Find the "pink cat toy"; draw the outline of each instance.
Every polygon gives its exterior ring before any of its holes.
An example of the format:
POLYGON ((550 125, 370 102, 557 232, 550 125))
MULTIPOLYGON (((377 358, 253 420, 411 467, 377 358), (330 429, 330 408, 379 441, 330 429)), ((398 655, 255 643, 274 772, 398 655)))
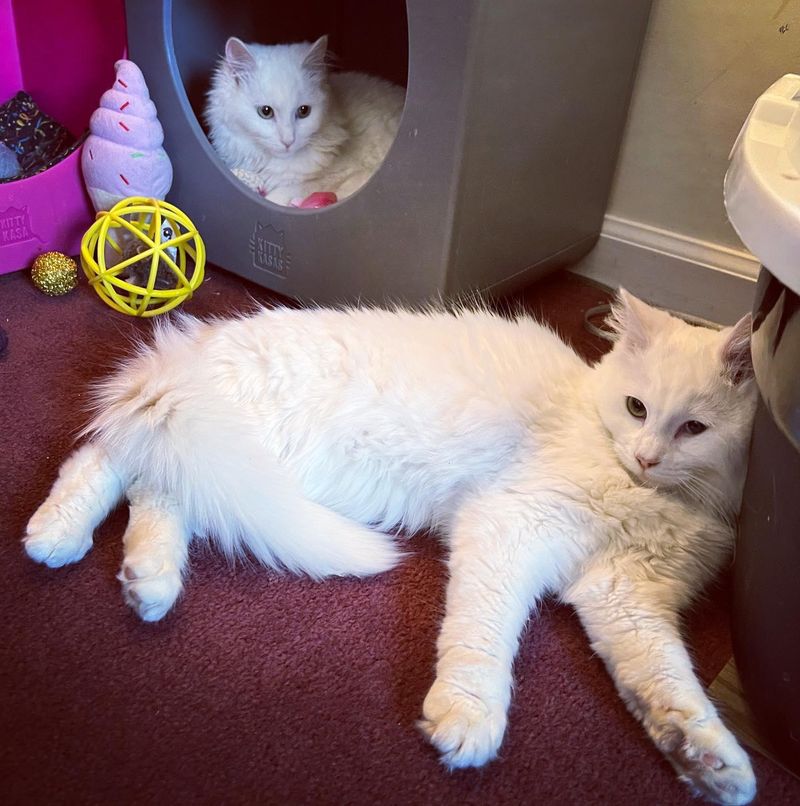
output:
POLYGON ((317 209, 326 207, 331 205, 337 203, 338 199, 336 194, 332 192, 314 192, 302 200, 293 200, 290 206, 296 207, 302 209, 317 209))
POLYGON ((116 79, 111 89, 103 93, 99 106, 92 115, 90 121, 90 133, 82 149, 81 166, 86 187, 96 211, 108 210, 125 197, 138 196, 163 200, 171 187, 173 174, 171 162, 163 148, 163 131, 142 73, 134 62, 122 59, 115 63, 116 79))

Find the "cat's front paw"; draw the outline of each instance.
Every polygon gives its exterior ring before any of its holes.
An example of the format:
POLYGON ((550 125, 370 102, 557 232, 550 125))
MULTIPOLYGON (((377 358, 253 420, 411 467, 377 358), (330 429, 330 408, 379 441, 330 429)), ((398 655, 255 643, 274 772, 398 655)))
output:
POLYGON ((145 555, 140 557, 131 556, 126 558, 117 577, 122 584, 123 597, 127 604, 133 608, 142 620, 150 622, 157 621, 163 618, 176 602, 182 590, 181 572, 167 560, 156 555, 145 555))
POLYGON ((437 679, 426 696, 423 706, 423 718, 418 725, 441 754, 441 761, 451 769, 473 766, 481 766, 496 757, 506 728, 506 711, 499 703, 487 701, 452 683, 437 679))
POLYGON ((717 717, 700 720, 690 720, 671 726, 675 729, 669 748, 664 748, 667 756, 681 778, 695 793, 716 803, 737 806, 752 802, 756 792, 756 781, 748 756, 717 717))
POLYGON ((23 541, 24 549, 31 559, 54 569, 81 560, 92 545, 92 533, 71 520, 66 514, 66 509, 48 501, 44 502, 34 514, 28 523, 23 541))

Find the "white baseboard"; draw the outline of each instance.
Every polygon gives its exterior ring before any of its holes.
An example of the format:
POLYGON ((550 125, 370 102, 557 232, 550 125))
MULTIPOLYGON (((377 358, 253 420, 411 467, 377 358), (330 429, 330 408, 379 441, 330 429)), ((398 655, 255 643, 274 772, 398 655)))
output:
POLYGON ((674 232, 609 215, 605 219, 600 238, 592 251, 570 270, 611 287, 623 287, 653 304, 723 324, 731 324, 752 307, 755 284, 760 266, 759 261, 749 253, 693 238, 674 232))

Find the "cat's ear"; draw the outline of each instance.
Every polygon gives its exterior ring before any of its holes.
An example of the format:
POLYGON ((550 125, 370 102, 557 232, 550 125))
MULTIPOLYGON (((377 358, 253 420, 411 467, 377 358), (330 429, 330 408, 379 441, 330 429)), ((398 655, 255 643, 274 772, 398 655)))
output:
POLYGON ((255 59, 245 43, 236 37, 231 37, 226 41, 225 52, 225 63, 232 74, 237 81, 255 71, 256 65, 255 59))
POLYGON ((327 70, 328 36, 324 34, 311 45, 302 63, 303 68, 315 73, 323 73, 327 70))
POLYGON ((658 327, 658 320, 664 314, 635 297, 624 289, 620 288, 617 295, 617 299, 612 303, 611 314, 607 322, 616 336, 616 340, 628 349, 635 351, 644 349, 650 343, 650 335, 654 327, 658 327))
POLYGON ((754 373, 750 346, 751 342, 752 322, 751 314, 747 313, 732 327, 727 329, 722 332, 723 341, 721 350, 722 376, 730 385, 736 385, 753 377, 754 373))

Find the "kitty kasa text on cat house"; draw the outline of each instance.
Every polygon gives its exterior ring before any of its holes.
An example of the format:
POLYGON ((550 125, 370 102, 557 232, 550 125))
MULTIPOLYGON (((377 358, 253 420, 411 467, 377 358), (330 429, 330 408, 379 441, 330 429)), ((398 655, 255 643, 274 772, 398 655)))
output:
POLYGON ((617 0, 599 5, 591 0, 454 0, 369 3, 311 1, 301 7, 242 0, 127 0, 129 55, 143 70, 165 130, 165 147, 173 160, 174 181, 169 200, 186 212, 204 234, 209 261, 286 295, 323 302, 349 298, 418 300, 475 289, 514 290, 552 269, 575 261, 590 249, 599 236, 650 4, 642 0, 617 0), (314 40, 326 33, 340 66, 408 83, 398 135, 381 167, 363 188, 339 203, 323 209, 299 210, 275 206, 237 180, 217 156, 200 123, 209 79, 230 35, 261 44, 314 40))

